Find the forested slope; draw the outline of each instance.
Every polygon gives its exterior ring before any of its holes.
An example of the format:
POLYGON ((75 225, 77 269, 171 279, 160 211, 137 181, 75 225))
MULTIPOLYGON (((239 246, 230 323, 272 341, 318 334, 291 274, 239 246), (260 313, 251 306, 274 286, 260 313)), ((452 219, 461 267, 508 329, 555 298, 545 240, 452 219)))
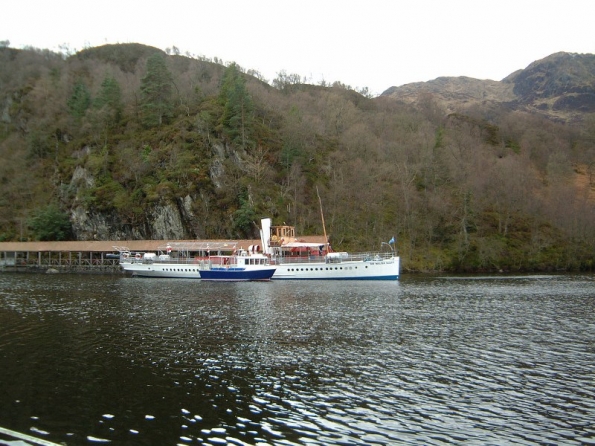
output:
POLYGON ((557 123, 540 115, 490 103, 452 112, 428 92, 413 104, 387 97, 369 98, 342 85, 303 85, 299 76, 282 73, 268 85, 256 72, 247 72, 237 65, 173 55, 140 44, 94 47, 66 58, 47 51, 0 48, 0 240, 69 239, 88 240, 223 238, 255 238, 260 218, 270 216, 275 224, 294 224, 299 234, 322 233, 316 189, 322 198, 327 228, 334 250, 375 249, 395 235, 405 270, 502 271, 569 269, 592 269, 595 264, 595 119, 585 112, 571 124, 557 123))

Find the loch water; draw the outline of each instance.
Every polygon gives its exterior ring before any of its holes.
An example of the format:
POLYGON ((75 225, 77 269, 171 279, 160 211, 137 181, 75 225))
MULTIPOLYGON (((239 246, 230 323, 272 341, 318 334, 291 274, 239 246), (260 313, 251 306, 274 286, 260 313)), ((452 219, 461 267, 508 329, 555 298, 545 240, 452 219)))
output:
POLYGON ((210 283, 190 280, 138 279, 116 275, 20 274, 0 273, 0 426, 64 445, 112 444, 117 445, 237 444, 308 445, 595 444, 595 279, 593 275, 490 276, 483 277, 403 276, 400 282, 357 282, 272 281, 267 283, 210 283))

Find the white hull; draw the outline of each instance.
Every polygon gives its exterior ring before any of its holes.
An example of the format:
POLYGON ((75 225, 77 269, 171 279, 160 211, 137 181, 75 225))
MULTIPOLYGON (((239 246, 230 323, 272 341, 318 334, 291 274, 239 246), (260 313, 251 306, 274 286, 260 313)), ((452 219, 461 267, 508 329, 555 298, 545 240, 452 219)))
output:
POLYGON ((400 258, 395 254, 394 249, 391 245, 395 243, 394 238, 389 242, 381 244, 387 246, 390 251, 358 253, 338 252, 332 252, 328 243, 307 242, 295 239, 294 228, 285 226, 272 227, 270 218, 261 219, 261 240, 264 252, 271 257, 271 264, 277 268, 272 280, 399 280, 400 258))
POLYGON ((347 260, 339 263, 327 263, 323 261, 315 261, 290 263, 286 261, 282 263, 274 263, 277 269, 272 278, 274 280, 281 280, 285 279, 290 280, 399 280, 399 257, 391 257, 380 260, 357 260, 351 261, 347 260))
POLYGON ((127 263, 121 262, 120 265, 123 270, 130 273, 134 276, 139 277, 170 278, 201 279, 199 264, 192 264, 156 263, 149 263, 135 262, 127 263))
MULTIPOLYGON (((323 261, 293 262, 284 261, 280 263, 272 263, 276 270, 272 277, 272 280, 399 280, 399 257, 391 257, 383 260, 369 260, 343 261, 339 263, 327 263, 323 261)), ((131 263, 121 263, 122 269, 138 277, 169 278, 200 279, 200 264, 156 263, 129 262, 131 263)))

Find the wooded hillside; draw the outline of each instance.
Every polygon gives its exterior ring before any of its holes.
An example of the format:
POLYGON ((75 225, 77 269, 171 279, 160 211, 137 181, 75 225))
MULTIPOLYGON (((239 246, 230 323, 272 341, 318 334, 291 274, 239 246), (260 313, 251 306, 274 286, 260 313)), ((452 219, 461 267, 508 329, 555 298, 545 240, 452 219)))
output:
MULTIPOLYGON (((198 60, 133 43, 90 48, 69 57, 43 50, 0 48, 0 240, 66 239, 87 240, 226 238, 255 238, 261 217, 272 217, 274 224, 293 224, 299 234, 323 233, 316 189, 323 203, 326 226, 334 250, 373 250, 395 235, 404 270, 499 271, 593 269, 595 265, 595 115, 577 108, 571 122, 563 123, 512 105, 478 101, 467 107, 451 106, 429 90, 418 94, 412 103, 386 95, 372 99, 343 85, 305 85, 299 76, 282 72, 269 84, 257 73, 215 60, 198 60)), ((531 76, 517 77, 527 83, 531 76)))

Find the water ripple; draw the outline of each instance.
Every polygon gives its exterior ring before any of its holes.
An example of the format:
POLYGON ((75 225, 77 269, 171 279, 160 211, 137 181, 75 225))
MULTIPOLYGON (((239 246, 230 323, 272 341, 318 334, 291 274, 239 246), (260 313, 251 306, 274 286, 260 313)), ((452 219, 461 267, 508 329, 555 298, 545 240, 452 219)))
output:
POLYGON ((209 284, 194 281, 144 280, 108 277, 0 275, 0 394, 5 403, 0 408, 0 425, 26 432, 32 424, 50 440, 82 445, 91 439, 108 440, 114 444, 252 444, 262 442, 273 444, 582 444, 595 443, 595 383, 592 376, 595 368, 595 282, 591 276, 447 277, 413 278, 396 283, 288 283, 209 284))

